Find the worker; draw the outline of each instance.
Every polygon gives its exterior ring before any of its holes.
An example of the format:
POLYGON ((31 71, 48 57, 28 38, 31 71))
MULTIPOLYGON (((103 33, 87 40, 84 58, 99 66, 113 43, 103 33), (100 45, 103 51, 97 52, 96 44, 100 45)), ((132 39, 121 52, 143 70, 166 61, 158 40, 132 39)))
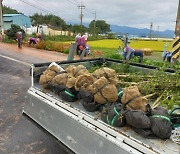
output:
POLYGON ((132 48, 128 46, 127 45, 124 49, 124 51, 123 56, 125 60, 129 60, 135 56, 139 57, 139 63, 142 63, 143 59, 143 51, 141 50, 135 50, 132 48))
POLYGON ((17 32, 17 36, 18 48, 21 48, 22 46, 22 36, 23 32, 22 34, 22 28, 21 30, 17 32))
POLYGON ((79 32, 75 37, 75 43, 78 43, 78 41, 81 36, 81 34, 79 32))
POLYGON ((169 62, 171 62, 172 54, 172 52, 171 51, 164 51, 162 55, 163 59, 163 61, 167 61, 166 60, 169 62))
POLYGON ((124 54, 123 52, 124 60, 129 60, 133 57, 135 50, 132 48, 128 46, 125 46, 124 49, 124 54))
POLYGON ((83 37, 85 41, 85 45, 87 43, 88 35, 88 33, 85 33, 82 37, 83 37))
POLYGON ((33 38, 32 37, 28 38, 29 47, 32 43, 34 45, 38 43, 39 42, 39 38, 33 38))

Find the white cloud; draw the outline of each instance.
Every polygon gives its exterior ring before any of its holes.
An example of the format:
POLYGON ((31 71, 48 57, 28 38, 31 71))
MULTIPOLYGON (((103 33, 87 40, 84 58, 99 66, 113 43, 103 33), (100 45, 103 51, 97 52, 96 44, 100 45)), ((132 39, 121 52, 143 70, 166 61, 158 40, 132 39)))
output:
MULTIPOLYGON (((97 20, 105 20, 108 24, 117 25, 122 25, 135 27, 140 28, 149 28, 151 22, 153 22, 153 27, 155 31, 159 25, 159 30, 164 30, 169 29, 174 30, 176 17, 177 13, 178 1, 180 0, 87 0, 82 0, 83 4, 87 7, 83 11, 84 17, 82 22, 88 23, 94 19, 94 13, 96 10, 97 16, 97 20)), ((28 5, 22 2, 23 1, 27 2, 32 3, 36 6, 49 11, 49 12, 59 16, 67 22, 68 21, 80 23, 79 15, 80 11, 77 6, 82 2, 79 0, 21 0, 13 0, 13 4, 11 0, 3 0, 3 4, 18 10, 23 13, 27 15, 31 15, 37 12, 45 14, 43 11, 28 5)))

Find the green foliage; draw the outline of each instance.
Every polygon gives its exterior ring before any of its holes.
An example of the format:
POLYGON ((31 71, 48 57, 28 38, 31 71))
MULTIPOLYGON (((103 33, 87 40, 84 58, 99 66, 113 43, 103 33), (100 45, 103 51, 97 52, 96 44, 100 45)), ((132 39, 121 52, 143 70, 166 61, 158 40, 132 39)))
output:
POLYGON ((66 48, 63 53, 68 54, 70 50, 70 48, 66 48))
POLYGON ((12 24, 10 29, 9 29, 5 32, 9 39, 11 39, 15 40, 17 36, 17 32, 21 30, 23 34, 23 40, 25 37, 25 31, 21 29, 21 27, 17 25, 13 24, 12 24))
POLYGON ((103 36, 97 35, 93 35, 95 36, 90 36, 88 37, 88 41, 103 40, 104 39, 103 36))
POLYGON ((70 44, 60 43, 50 41, 46 41, 42 40, 41 41, 37 43, 36 48, 38 49, 51 50, 52 51, 63 52, 68 48, 70 47, 70 44))
POLYGON ((96 21, 95 20, 91 21, 91 23, 89 25, 90 32, 93 34, 93 33, 96 34, 104 34, 110 32, 110 25, 105 22, 107 21, 102 20, 98 20, 96 21))
POLYGON ((57 27, 63 30, 64 30, 68 27, 67 26, 64 20, 57 16, 51 14, 45 15, 40 14, 36 13, 34 15, 30 16, 31 20, 32 20, 32 24, 35 26, 46 24, 48 25, 48 24, 52 26, 57 27))
POLYGON ((18 11, 7 6, 3 5, 3 14, 17 14, 21 12, 18 12, 18 11))
POLYGON ((6 43, 15 43, 15 40, 9 39, 7 35, 5 35, 3 39, 3 42, 6 43))
POLYGON ((108 39, 115 39, 115 34, 113 33, 108 33, 107 36, 108 39))
POLYGON ((43 35, 43 39, 47 41, 56 41, 54 42, 59 41, 74 41, 74 36, 67 36, 59 35, 51 36, 47 35, 43 35))
POLYGON ((72 26, 71 24, 71 28, 70 26, 69 30, 76 34, 80 33, 83 34, 86 32, 89 32, 89 29, 83 25, 82 26, 80 25, 75 24, 75 25, 72 26))
MULTIPOLYGON (((173 74, 169 74, 159 71, 152 71, 143 73, 141 70, 130 66, 127 62, 123 64, 113 64, 107 67, 114 69, 116 72, 119 79, 118 85, 117 87, 123 88, 128 87, 134 85, 138 86, 139 89, 142 95, 147 95, 155 93, 155 95, 149 99, 149 102, 155 102, 157 98, 161 96, 160 102, 162 106, 167 107, 165 108, 171 109, 175 107, 180 106, 180 90, 179 92, 180 86, 180 81, 179 83, 180 74, 178 73, 173 74)), ((95 70, 100 68, 106 66, 106 64, 102 66, 95 66, 90 69, 90 72, 94 72, 95 70)))
POLYGON ((32 23, 33 27, 34 26, 45 24, 45 21, 43 21, 43 15, 41 14, 35 13, 34 15, 30 16, 32 23))
POLYGON ((106 54, 106 57, 109 58, 121 60, 123 59, 122 55, 115 53, 111 53, 113 54, 106 54))

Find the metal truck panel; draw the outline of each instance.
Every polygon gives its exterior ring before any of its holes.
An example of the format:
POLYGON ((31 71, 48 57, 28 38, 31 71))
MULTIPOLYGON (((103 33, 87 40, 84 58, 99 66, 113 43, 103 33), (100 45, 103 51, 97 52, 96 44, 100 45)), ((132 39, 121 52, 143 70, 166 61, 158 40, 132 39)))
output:
POLYGON ((30 90, 29 90, 28 94, 26 98, 26 104, 24 108, 23 113, 27 115, 39 124, 46 130, 49 132, 73 151, 76 153, 81 154, 88 153, 86 154, 90 154, 120 153, 124 154, 129 153, 143 153, 123 143, 123 140, 118 139, 110 134, 108 134, 99 129, 95 126, 88 122, 83 119, 84 118, 77 115, 62 107, 60 107, 59 102, 57 103, 55 99, 53 104, 52 100, 48 100, 30 90))
MULTIPOLYGON (((31 79, 32 85, 29 89, 27 95, 26 102, 22 113, 28 116, 64 144, 75 152, 81 154, 87 153, 90 154, 101 153, 105 154, 114 153, 138 153, 147 153, 145 154, 158 153, 179 154, 179 146, 171 141, 166 139, 166 141, 159 139, 148 139, 144 138, 133 131, 129 127, 117 128, 110 126, 99 119, 98 114, 100 112, 87 112, 79 101, 70 103, 68 102, 62 101, 60 97, 52 92, 47 90, 43 90, 41 86, 38 83, 38 78, 35 71, 36 68, 44 70, 47 68, 50 63, 46 63, 42 64, 36 64, 32 65, 31 73, 32 77, 31 79)), ((99 63, 100 64, 104 62, 109 65, 113 63, 123 64, 121 61, 106 59, 102 59, 83 60, 68 62, 59 62, 58 64, 65 67, 70 64, 77 65, 82 64, 89 68, 99 63)), ((138 64, 131 63, 131 66, 139 69, 144 72, 158 70, 155 66, 145 66, 138 64)), ((174 73, 174 70, 167 70, 166 72, 170 73, 174 73)))

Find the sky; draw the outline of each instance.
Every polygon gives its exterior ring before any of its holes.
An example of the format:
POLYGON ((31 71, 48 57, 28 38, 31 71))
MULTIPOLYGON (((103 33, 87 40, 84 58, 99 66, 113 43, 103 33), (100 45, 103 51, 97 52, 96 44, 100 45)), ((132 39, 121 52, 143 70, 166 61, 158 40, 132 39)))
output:
POLYGON ((82 10, 83 16, 82 23, 89 23, 95 19, 96 14, 96 20, 105 20, 107 24, 113 25, 126 26, 138 28, 146 28, 150 29, 151 21, 153 24, 153 30, 157 30, 162 31, 169 29, 170 30, 175 30, 175 23, 177 14, 178 4, 179 0, 81 0, 23 0, 3 0, 3 4, 19 11, 27 15, 32 15, 35 13, 39 13, 46 14, 48 13, 56 15, 60 17, 67 23, 71 22, 72 23, 80 24, 80 10, 78 6, 86 6, 82 10))

